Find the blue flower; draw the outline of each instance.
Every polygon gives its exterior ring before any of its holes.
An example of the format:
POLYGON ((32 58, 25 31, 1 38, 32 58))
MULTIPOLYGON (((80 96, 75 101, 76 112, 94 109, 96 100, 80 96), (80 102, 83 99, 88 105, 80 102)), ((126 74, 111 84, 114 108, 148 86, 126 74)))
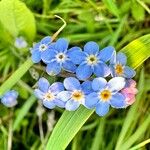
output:
POLYGON ((111 63, 110 67, 111 69, 111 73, 112 77, 115 77, 120 76, 118 77, 132 78, 134 77, 136 73, 133 69, 128 66, 126 66, 127 60, 126 55, 124 53, 120 52, 118 52, 116 56, 116 52, 115 54, 112 58, 110 62, 111 63))
POLYGON ((14 91, 16 90, 12 90, 7 92, 2 96, 1 101, 6 107, 12 107, 16 105, 17 104, 17 100, 16 100, 18 96, 18 92, 14 91))
POLYGON ((65 87, 67 91, 63 91, 59 93, 57 97, 66 103, 65 106, 66 110, 73 111, 77 109, 80 105, 81 104, 85 105, 84 104, 86 97, 86 95, 90 93, 91 91, 92 93, 91 81, 86 81, 81 84, 80 83, 76 78, 72 77, 69 77, 64 80, 64 87, 65 87))
POLYGON ((81 49, 77 47, 72 48, 68 53, 69 56, 74 63, 79 65, 76 71, 76 76, 77 74, 78 79, 83 80, 85 80, 91 76, 93 72, 96 76, 101 77, 105 77, 109 75, 110 74, 110 70, 108 66, 106 64, 107 61, 110 60, 110 59, 114 52, 114 48, 110 46, 106 47, 100 51, 99 50, 99 45, 96 43, 91 41, 91 42, 86 43, 84 47, 84 51, 81 51, 81 49))
POLYGON ((15 40, 14 46, 19 49, 26 48, 28 44, 27 44, 26 40, 22 37, 17 37, 15 40))
POLYGON ((52 48, 48 50, 43 52, 42 59, 47 65, 46 70, 46 72, 50 75, 56 75, 60 73, 61 71, 61 69, 63 69, 69 72, 75 72, 76 68, 76 65, 72 62, 68 56, 68 43, 69 45, 68 41, 62 38, 61 38, 57 40, 53 47, 54 48, 52 48))
POLYGON ((92 87, 94 91, 95 92, 90 93, 87 97, 85 102, 85 106, 92 109, 92 108, 96 108, 96 112, 99 116, 103 116, 108 113, 110 105, 115 108, 124 108, 126 106, 125 99, 125 98, 119 91, 124 88, 125 84, 125 79, 121 77, 118 77, 112 78, 108 83, 104 78, 100 77, 99 78, 95 78, 92 83, 92 87))
POLYGON ((31 47, 31 56, 32 54, 31 58, 34 63, 36 63, 40 62, 42 58, 43 52, 49 49, 50 49, 53 44, 49 44, 53 41, 51 41, 51 37, 47 36, 48 37, 43 38, 40 42, 35 44, 33 47, 32 49, 31 47))
POLYGON ((57 94, 65 89, 64 88, 64 87, 62 83, 58 82, 56 82, 51 85, 49 84, 48 80, 44 78, 40 78, 38 82, 38 89, 35 89, 34 94, 35 92, 35 96, 41 100, 42 100, 43 105, 48 108, 51 109, 52 109, 56 106, 61 107, 63 108, 65 104, 64 102, 57 98, 57 94))

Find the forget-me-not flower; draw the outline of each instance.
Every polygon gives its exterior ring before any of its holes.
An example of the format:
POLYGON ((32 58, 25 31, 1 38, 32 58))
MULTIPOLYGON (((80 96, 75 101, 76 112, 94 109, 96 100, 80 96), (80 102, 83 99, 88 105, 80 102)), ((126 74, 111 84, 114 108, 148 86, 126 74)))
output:
POLYGON ((17 103, 18 92, 14 90, 12 90, 7 92, 2 96, 1 101, 6 107, 12 107, 16 105, 17 103))
POLYGON ((27 43, 25 39, 23 38, 25 37, 20 36, 22 37, 18 37, 15 39, 14 46, 19 49, 26 48, 28 44, 27 43))
POLYGON ((93 92, 87 96, 85 103, 85 106, 89 108, 94 108, 96 109, 96 113, 100 116, 103 116, 108 113, 110 105, 115 108, 124 108, 126 106, 125 99, 125 98, 119 91, 124 88, 125 84, 125 79, 122 77, 118 77, 112 78, 108 83, 105 78, 100 77, 99 78, 95 78, 92 83, 92 87, 94 91, 95 92, 93 92))
POLYGON ((63 91, 58 94, 58 98, 65 102, 66 103, 65 106, 66 110, 73 111, 77 109, 80 105, 81 104, 83 104, 84 105, 86 97, 86 95, 90 93, 91 91, 92 93, 91 81, 86 81, 81 84, 80 84, 79 80, 75 79, 77 78, 71 77, 69 77, 64 80, 64 87, 65 87, 67 91, 63 91))
POLYGON ((118 77, 132 78, 134 77, 136 73, 131 67, 127 66, 126 67, 127 59, 127 58, 125 54, 121 52, 116 53, 118 54, 113 55, 113 57, 110 62, 112 64, 110 65, 111 71, 111 75, 114 77, 120 76, 118 77))
POLYGON ((64 88, 64 87, 62 83, 60 82, 56 82, 51 85, 49 84, 48 80, 42 77, 42 78, 39 79, 38 84, 38 89, 35 89, 34 94, 35 92, 35 96, 41 100, 42 100, 42 102, 44 106, 50 109, 53 109, 55 106, 64 107, 65 103, 59 99, 57 98, 57 94, 65 89, 64 88))
POLYGON ((84 47, 84 51, 80 51, 82 50, 78 47, 75 47, 71 49, 70 50, 68 54, 69 54, 69 56, 74 63, 79 65, 76 71, 76 73, 77 77, 81 80, 85 80, 91 76, 93 72, 96 76, 101 77, 105 77, 109 75, 110 73, 110 69, 107 65, 106 62, 110 59, 114 52, 114 48, 111 46, 106 47, 100 51, 99 50, 99 45, 95 42, 91 41, 91 42, 86 43, 84 47))
POLYGON ((75 72, 76 68, 75 64, 72 62, 68 56, 68 45, 69 45, 68 41, 62 38, 61 38, 57 40, 52 48, 44 52, 43 53, 42 60, 47 64, 46 71, 49 75, 56 75, 60 73, 61 71, 61 69, 63 69, 70 72, 75 72))
POLYGON ((43 54, 44 56, 43 52, 49 49, 50 49, 53 44, 51 44, 52 41, 50 36, 46 36, 48 37, 43 38, 40 42, 33 45, 33 48, 31 48, 31 58, 34 63, 37 63, 41 61, 42 57, 44 57, 43 54))

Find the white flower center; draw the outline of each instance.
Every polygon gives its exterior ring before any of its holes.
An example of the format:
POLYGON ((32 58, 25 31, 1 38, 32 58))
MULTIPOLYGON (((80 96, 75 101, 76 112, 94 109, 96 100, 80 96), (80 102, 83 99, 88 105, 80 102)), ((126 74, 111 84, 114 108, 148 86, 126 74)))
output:
POLYGON ((53 93, 49 92, 44 95, 44 100, 52 101, 55 97, 53 93))
POLYGON ((89 65, 96 65, 98 62, 98 58, 94 55, 91 55, 87 56, 86 60, 89 65))
POLYGON ((83 92, 79 90, 75 90, 74 92, 73 90, 72 96, 71 96, 73 100, 78 101, 82 101, 80 100, 84 99, 84 93, 83 92))
POLYGON ((45 51, 47 49, 47 45, 43 44, 42 43, 39 47, 40 52, 41 51, 45 51))
POLYGON ((62 53, 58 53, 56 56, 56 58, 57 62, 61 62, 61 63, 65 61, 67 58, 66 54, 65 54, 61 52, 62 53))
POLYGON ((106 89, 104 90, 103 91, 99 93, 99 98, 103 101, 105 102, 110 100, 110 99, 112 95, 111 91, 110 91, 106 89))

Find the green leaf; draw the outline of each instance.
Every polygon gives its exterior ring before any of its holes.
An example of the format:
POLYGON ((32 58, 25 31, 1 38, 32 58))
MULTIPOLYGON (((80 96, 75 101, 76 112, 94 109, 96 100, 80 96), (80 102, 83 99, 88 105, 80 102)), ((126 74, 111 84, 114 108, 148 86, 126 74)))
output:
MULTIPOLYGON (((95 111, 93 110, 89 110, 82 106, 79 109, 74 112, 65 111, 57 123, 47 144, 47 145, 46 149, 49 150, 49 149, 56 150, 64 150, 73 138, 83 125, 86 121, 92 114, 95 111)), ((149 52, 150 46, 150 34, 149 34, 135 40, 129 44, 121 50, 122 52, 126 53, 127 56, 129 61, 128 60, 129 65, 135 69, 143 63, 150 55, 150 50, 149 52)))
POLYGON ((131 10, 133 18, 137 21, 141 21, 144 20, 145 16, 145 11, 143 7, 135 1, 133 1, 132 4, 131 10))
POLYGON ((2 95, 7 91, 13 87, 20 79, 29 69, 33 64, 32 60, 30 59, 32 58, 30 58, 25 61, 27 62, 23 62, 25 63, 21 65, 13 74, 13 75, 8 78, 0 87, 0 97, 2 95))
POLYGON ((18 0, 2 0, 0 3, 0 22, 7 31, 14 37, 19 36, 17 35, 21 34, 25 35, 28 39, 32 41, 35 35, 36 31, 35 21, 34 17, 32 13, 26 6, 24 3, 18 0))
POLYGON ((28 112, 29 110, 36 100, 35 96, 33 94, 24 104, 19 110, 18 114, 14 121, 13 128, 13 130, 16 130, 19 126, 21 122, 28 112))
POLYGON ((120 12, 118 8, 117 7, 116 3, 114 1, 110 0, 103 0, 103 2, 109 11, 117 17, 119 18, 120 12))

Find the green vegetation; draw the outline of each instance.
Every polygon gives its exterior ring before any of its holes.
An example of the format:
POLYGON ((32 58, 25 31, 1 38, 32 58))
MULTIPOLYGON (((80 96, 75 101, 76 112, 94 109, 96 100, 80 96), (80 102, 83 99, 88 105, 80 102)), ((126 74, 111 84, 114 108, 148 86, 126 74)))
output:
POLYGON ((12 138, 12 149, 16 150, 20 149, 41 150, 45 148, 49 150, 79 150, 145 150, 150 149, 150 132, 149 128, 150 124, 150 66, 149 62, 150 50, 150 30, 149 26, 150 22, 150 4, 149 0, 120 0, 116 1, 110 0, 104 0, 100 1, 92 0, 39 0, 1 0, 0 3, 0 88, 0 96, 11 88, 15 89, 19 92, 18 105, 11 110, 0 104, 0 149, 4 150, 9 148, 8 143, 12 138), (138 71, 135 80, 137 81, 139 93, 136 98, 136 102, 128 108, 119 110, 113 109, 104 117, 100 118, 91 110, 81 107, 76 112, 70 112, 57 108, 52 111, 42 107, 40 103, 33 95, 33 90, 36 86, 36 75, 47 77, 51 83, 62 80, 60 77, 49 77, 44 71, 42 65, 38 64, 33 64, 29 57, 30 53, 29 48, 32 47, 32 43, 39 41, 43 37, 48 35, 52 36, 64 23, 53 15, 61 16, 66 21, 67 25, 57 38, 62 37, 67 38, 72 46, 82 46, 88 41, 97 41, 102 48, 108 45, 113 45, 118 51, 122 51, 128 56, 128 64, 138 71), (28 43, 28 48, 17 49, 14 45, 15 39, 22 35, 28 43))

